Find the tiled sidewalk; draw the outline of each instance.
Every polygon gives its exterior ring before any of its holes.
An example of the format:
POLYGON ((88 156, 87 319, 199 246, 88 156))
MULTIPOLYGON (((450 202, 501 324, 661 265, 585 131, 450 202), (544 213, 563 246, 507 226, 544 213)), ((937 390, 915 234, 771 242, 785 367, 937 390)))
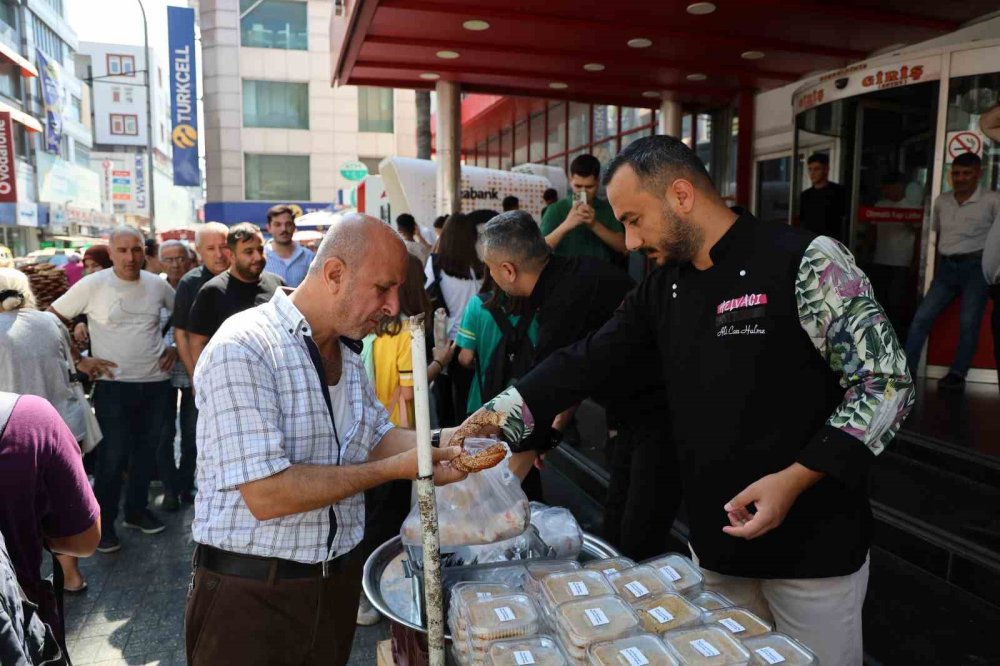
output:
MULTIPOLYGON (((78 596, 67 595, 66 604, 67 640, 69 652, 75 666, 157 664, 161 666, 180 666, 185 664, 183 623, 186 595, 190 577, 190 561, 193 548, 190 527, 194 512, 190 506, 175 514, 156 512, 167 524, 167 530, 159 535, 149 536, 119 527, 117 531, 123 545, 122 550, 113 554, 96 554, 80 563, 89 584, 88 592, 78 596)), ((354 643, 351 664, 369 666, 375 663, 376 643, 389 635, 387 625, 384 621, 372 628, 359 628, 354 643)))

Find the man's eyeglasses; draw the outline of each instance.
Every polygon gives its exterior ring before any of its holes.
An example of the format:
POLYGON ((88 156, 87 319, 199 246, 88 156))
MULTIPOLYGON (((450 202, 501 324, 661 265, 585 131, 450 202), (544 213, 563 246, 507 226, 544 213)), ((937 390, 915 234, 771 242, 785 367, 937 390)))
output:
POLYGON ((182 263, 186 258, 184 257, 168 257, 170 258, 165 258, 160 261, 165 264, 182 263))

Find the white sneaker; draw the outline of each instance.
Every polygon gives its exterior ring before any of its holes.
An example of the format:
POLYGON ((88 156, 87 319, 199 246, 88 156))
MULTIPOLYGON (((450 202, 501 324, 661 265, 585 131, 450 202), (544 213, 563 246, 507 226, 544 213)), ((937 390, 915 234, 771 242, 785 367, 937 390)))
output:
POLYGON ((357 624, 360 626, 372 626, 378 623, 381 619, 381 615, 371 604, 363 592, 360 599, 357 617, 357 624))

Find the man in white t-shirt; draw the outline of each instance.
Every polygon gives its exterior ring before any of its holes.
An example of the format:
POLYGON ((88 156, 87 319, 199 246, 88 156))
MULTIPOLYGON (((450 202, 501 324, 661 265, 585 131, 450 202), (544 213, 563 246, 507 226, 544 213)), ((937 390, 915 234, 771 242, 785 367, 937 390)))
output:
POLYGON ((121 493, 121 473, 127 464, 128 478, 123 525, 150 534, 162 532, 165 526, 147 509, 149 484, 154 469, 156 446, 168 411, 170 395, 170 373, 177 358, 176 349, 166 346, 159 316, 162 308, 172 310, 175 293, 168 283, 152 273, 141 270, 144 258, 144 238, 136 228, 124 226, 113 230, 108 242, 113 267, 84 277, 53 303, 50 310, 67 322, 82 314, 87 316, 93 356, 113 362, 115 366, 109 374, 98 377, 94 395, 95 411, 104 436, 98 451, 98 463, 94 490, 101 507, 103 534, 98 551, 113 552, 121 548, 114 525, 121 493))

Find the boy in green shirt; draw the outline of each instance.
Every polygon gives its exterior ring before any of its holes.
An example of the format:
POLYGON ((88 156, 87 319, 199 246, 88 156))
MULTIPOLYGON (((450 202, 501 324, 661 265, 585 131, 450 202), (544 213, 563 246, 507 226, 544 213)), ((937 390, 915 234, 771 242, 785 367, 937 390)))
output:
POLYGON ((624 228, 616 218, 608 201, 597 197, 600 177, 600 163, 593 155, 585 154, 575 158, 570 166, 570 184, 573 192, 570 196, 547 207, 542 218, 540 227, 547 244, 552 247, 556 255, 569 257, 589 256, 612 262, 626 253, 624 228), (586 194, 586 203, 577 203, 574 194, 582 192, 586 194))

